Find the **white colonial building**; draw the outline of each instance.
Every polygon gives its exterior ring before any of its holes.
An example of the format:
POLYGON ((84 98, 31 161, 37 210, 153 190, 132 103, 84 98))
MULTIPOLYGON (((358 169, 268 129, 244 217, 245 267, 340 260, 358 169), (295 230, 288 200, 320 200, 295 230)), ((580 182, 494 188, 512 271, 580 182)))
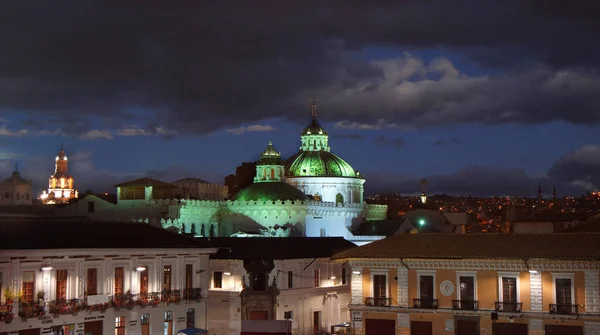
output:
POLYGON ((341 238, 212 238, 211 245, 218 248, 218 252, 211 255, 210 262, 211 275, 210 284, 210 297, 208 301, 211 334, 220 335, 239 334, 244 331, 244 320, 292 320, 291 330, 293 335, 330 333, 331 327, 350 321, 348 306, 351 300, 350 283, 351 270, 339 262, 331 262, 329 258, 338 251, 354 248, 355 245, 341 238))
POLYGON ((207 297, 210 272, 209 267, 209 254, 217 252, 204 241, 197 240, 144 224, 62 221, 22 221, 0 223, 0 334, 118 334, 176 334, 179 330, 192 327, 212 329, 207 316, 207 297))
POLYGON ((32 205, 33 196, 32 195, 32 185, 31 181, 22 178, 19 172, 16 163, 15 168, 10 178, 6 179, 0 183, 0 205, 32 205))

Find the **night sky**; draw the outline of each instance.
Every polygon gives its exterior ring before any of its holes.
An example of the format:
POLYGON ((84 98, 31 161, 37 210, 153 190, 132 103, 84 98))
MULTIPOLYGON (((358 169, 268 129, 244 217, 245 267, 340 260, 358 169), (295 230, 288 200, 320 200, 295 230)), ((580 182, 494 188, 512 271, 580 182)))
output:
POLYGON ((417 1, 348 1, 340 2, 318 1, 149 1, 3 1, 0 10, 0 179, 8 178, 16 161, 23 176, 34 181, 36 193, 46 187, 59 146, 63 143, 78 190, 114 191, 114 183, 148 175, 168 182, 184 177, 196 177, 219 183, 243 161, 256 160, 270 139, 283 156, 291 156, 300 146, 300 132, 310 121, 309 97, 319 97, 318 120, 329 132, 331 149, 367 177, 366 193, 393 191, 405 194, 419 193, 419 179, 428 178, 428 192, 483 196, 496 195, 535 195, 539 181, 548 196, 555 184, 559 195, 579 195, 600 185, 600 3, 594 1, 453 0, 417 1))

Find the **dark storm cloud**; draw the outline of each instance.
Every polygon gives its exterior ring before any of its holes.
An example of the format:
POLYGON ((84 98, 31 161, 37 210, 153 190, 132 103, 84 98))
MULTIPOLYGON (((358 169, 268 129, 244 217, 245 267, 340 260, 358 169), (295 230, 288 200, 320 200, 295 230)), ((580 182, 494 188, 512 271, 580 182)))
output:
POLYGON ((156 125, 181 133, 206 134, 224 127, 281 115, 293 120, 305 118, 306 97, 316 94, 322 96, 326 119, 368 122, 374 117, 385 118, 387 122, 422 126, 453 122, 541 122, 561 120, 577 123, 595 123, 599 122, 597 91, 600 79, 590 71, 599 67, 599 45, 595 42, 600 31, 600 4, 589 1, 549 1, 536 3, 523 1, 348 1, 342 6, 334 2, 314 1, 291 2, 263 1, 259 5, 248 1, 196 2, 147 1, 143 2, 110 1, 32 2, 14 1, 3 3, 0 15, 0 113, 25 112, 33 121, 43 117, 46 122, 30 124, 43 130, 59 128, 67 134, 81 134, 100 123, 109 128, 137 122, 143 127, 156 130, 156 125), (498 78, 470 79, 434 66, 430 71, 444 71, 441 80, 412 88, 392 67, 364 60, 358 52, 367 47, 444 48, 460 53, 485 66, 502 66, 505 73, 498 78), (399 90, 413 96, 411 100, 393 93, 399 90), (145 109, 149 115, 139 116, 132 108, 145 109), (554 78, 562 73, 570 78, 554 78))

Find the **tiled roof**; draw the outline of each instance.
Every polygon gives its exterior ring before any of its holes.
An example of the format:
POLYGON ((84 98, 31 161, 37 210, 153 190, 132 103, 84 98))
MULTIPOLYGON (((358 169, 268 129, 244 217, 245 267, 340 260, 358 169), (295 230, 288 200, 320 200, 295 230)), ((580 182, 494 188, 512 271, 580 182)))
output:
POLYGON ((356 245, 340 237, 302 237, 274 238, 249 237, 245 238, 239 237, 222 237, 220 238, 199 238, 209 243, 212 248, 220 248, 216 254, 211 255, 211 259, 238 259, 238 260, 263 258, 280 259, 326 258, 328 258, 340 252, 356 247, 356 245))
POLYGON ((144 177, 146 178, 142 178, 130 181, 125 182, 115 185, 115 187, 141 186, 160 186, 167 187, 176 188, 176 186, 172 184, 161 181, 152 178, 144 177))
POLYGON ((600 233, 576 234, 493 234, 400 234, 334 255, 333 259, 360 258, 410 258, 433 259, 572 259, 589 259, 600 260, 600 233))
POLYGON ((173 182, 173 184, 196 183, 203 184, 213 184, 205 180, 199 178, 185 177, 187 178, 180 179, 173 182))
POLYGON ((92 248, 105 249, 122 248, 126 249, 137 248, 207 248, 208 244, 204 241, 171 232, 143 223, 119 222, 69 221, 56 220, 46 221, 41 220, 33 221, 14 221, 0 222, 0 250, 29 249, 83 249, 92 248))

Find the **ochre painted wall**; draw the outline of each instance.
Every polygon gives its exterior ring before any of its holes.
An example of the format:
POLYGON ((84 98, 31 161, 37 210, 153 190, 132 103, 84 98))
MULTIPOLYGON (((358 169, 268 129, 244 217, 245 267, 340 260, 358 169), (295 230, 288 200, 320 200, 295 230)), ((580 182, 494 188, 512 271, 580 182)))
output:
POLYGON ((363 268, 362 273, 362 292, 363 290, 362 298, 363 304, 367 297, 370 297, 371 293, 371 273, 369 268, 363 268))
POLYGON ((436 297, 438 300, 438 304, 440 308, 452 308, 452 300, 456 298, 456 290, 458 289, 458 285, 456 283, 456 270, 438 270, 436 273, 435 283, 436 289, 436 297), (450 281, 454 286, 454 292, 449 296, 444 296, 441 292, 440 286, 442 282, 446 281, 446 280, 450 281))
POLYGON ((392 305, 398 305, 397 296, 398 298, 398 280, 396 279, 398 276, 398 269, 396 268, 390 268, 388 278, 389 281, 388 286, 389 292, 388 296, 392 299, 391 302, 392 305))
POLYGON ((519 278, 520 282, 519 284, 520 296, 518 302, 522 302, 522 310, 527 311, 531 310, 530 286, 530 273, 527 271, 523 272, 520 272, 519 278))
POLYGON ((576 272, 575 273, 575 279, 574 283, 575 293, 575 304, 581 305, 579 307, 579 312, 585 312, 585 276, 584 272, 580 271, 576 272))
POLYGON ((493 309, 498 298, 498 276, 497 271, 483 270, 476 273, 477 298, 480 309, 493 309))

